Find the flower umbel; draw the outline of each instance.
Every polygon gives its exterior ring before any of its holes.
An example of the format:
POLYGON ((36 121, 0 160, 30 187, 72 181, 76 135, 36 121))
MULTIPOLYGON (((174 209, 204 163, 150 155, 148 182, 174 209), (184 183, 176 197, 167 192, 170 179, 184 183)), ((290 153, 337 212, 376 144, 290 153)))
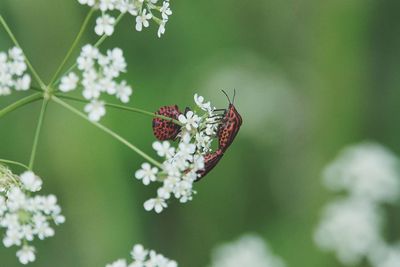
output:
POLYGON ((110 264, 107 264, 106 267, 142 267, 146 266, 157 267, 178 267, 178 264, 176 262, 165 257, 161 254, 159 254, 153 250, 149 250, 145 249, 142 245, 138 244, 133 247, 131 252, 131 256, 133 261, 132 263, 128 264, 126 260, 120 259, 110 264))
POLYGON ((141 32, 143 28, 147 28, 150 24, 149 21, 152 20, 160 26, 157 34, 160 38, 165 32, 165 26, 169 18, 172 14, 172 9, 171 11, 169 0, 162 1, 162 5, 157 5, 158 0, 78 0, 79 3, 83 5, 87 5, 101 10, 102 15, 96 19, 95 33, 100 36, 105 35, 109 36, 113 34, 116 20, 113 16, 109 15, 113 12, 118 12, 122 14, 129 14, 135 17, 135 29, 141 32))
POLYGON ((182 126, 177 138, 178 142, 175 148, 169 141, 161 142, 157 141, 153 143, 153 147, 159 156, 164 158, 163 162, 160 170, 147 163, 142 164, 142 168, 135 173, 135 177, 140 180, 146 185, 152 182, 159 182, 163 185, 157 189, 157 196, 148 200, 144 204, 144 208, 148 211, 153 210, 157 213, 161 212, 168 206, 167 201, 173 197, 177 199, 182 203, 190 201, 195 193, 193 187, 193 183, 200 177, 200 173, 205 167, 205 157, 212 149, 212 142, 216 135, 218 124, 210 102, 204 104, 204 99, 196 94, 194 98, 198 108, 192 110, 188 110, 185 114, 180 114, 178 119, 182 126), (199 114, 196 110, 200 110, 199 114))
POLYGON ((61 92, 67 92, 75 90, 78 86, 79 83, 83 88, 82 94, 84 98, 91 101, 91 102, 86 105, 84 109, 89 115, 89 119, 93 121, 99 121, 106 113, 104 102, 100 100, 101 94, 115 95, 115 97, 124 103, 128 103, 133 89, 128 85, 126 81, 117 82, 116 80, 126 69, 127 65, 121 49, 117 48, 110 50, 108 50, 106 54, 102 54, 96 47, 88 44, 83 47, 80 55, 77 60, 78 69, 82 71, 81 80, 79 78, 74 72, 71 72, 62 78, 59 88, 61 92))
POLYGON ((14 48, 9 49, 8 53, 4 52, 0 52, 0 95, 10 95, 13 89, 17 91, 25 91, 29 89, 31 83, 31 79, 30 75, 26 73, 27 67, 23 53, 21 49, 17 47, 12 47, 14 48))
POLYGON ((5 235, 3 239, 3 243, 5 247, 17 246, 22 248, 16 254, 19 260, 22 264, 26 264, 35 260, 35 248, 27 244, 37 238, 41 240, 54 235, 54 230, 51 226, 51 222, 57 225, 61 224, 65 222, 65 218, 61 213, 61 209, 54 195, 43 196, 39 195, 32 195, 32 193, 37 192, 41 189, 42 184, 42 180, 31 171, 25 172, 19 176, 12 173, 7 167, 0 165, 0 228, 5 228, 5 235))

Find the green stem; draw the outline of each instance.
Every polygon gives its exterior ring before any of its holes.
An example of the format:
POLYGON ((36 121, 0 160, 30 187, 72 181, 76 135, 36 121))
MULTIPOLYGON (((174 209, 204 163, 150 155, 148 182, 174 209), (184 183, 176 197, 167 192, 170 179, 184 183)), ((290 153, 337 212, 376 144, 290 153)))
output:
POLYGON ((160 168, 162 168, 162 164, 158 162, 141 150, 119 135, 103 125, 97 122, 92 121, 84 114, 67 103, 55 96, 54 97, 53 95, 52 100, 82 118, 89 122, 98 128, 111 136, 125 145, 144 158, 148 161, 160 168))
MULTIPOLYGON (((154 118, 158 118, 173 122, 174 123, 180 126, 183 126, 182 123, 175 119, 166 116, 155 114, 155 113, 140 109, 139 108, 129 107, 121 105, 109 103, 104 103, 105 106, 111 107, 117 109, 124 110, 141 114, 149 116, 154 118)), ((65 99, 81 102, 85 103, 89 103, 90 101, 84 99, 63 95, 58 94, 55 96, 65 99)))
POLYGON ((29 170, 29 167, 22 163, 14 161, 2 159, 0 159, 0 162, 7 164, 10 164, 19 166, 25 168, 27 170, 29 170))
MULTIPOLYGON (((43 90, 45 89, 45 85, 29 60, 25 55, 25 52, 24 54, 25 60, 34 77, 39 84, 40 86, 43 90)), ((21 48, 16 38, 12 32, 8 25, 2 16, 0 14, 0 22, 3 26, 13 42, 17 47, 21 48)))
POLYGON ((36 93, 21 99, 0 110, 0 118, 13 111, 23 106, 36 101, 42 98, 44 98, 43 97, 42 93, 36 93))
MULTIPOLYGON (((76 61, 65 73, 59 77, 58 78, 53 84, 54 85, 58 84, 63 76, 64 76, 76 68, 77 64, 76 61)), ((94 46, 97 48, 105 41, 108 36, 107 35, 103 35, 95 44, 94 46)), ((124 15, 124 13, 121 13, 117 18, 115 23, 114 26, 115 28, 119 22, 120 22, 124 15)))
POLYGON ((44 99, 42 105, 40 114, 37 126, 33 144, 32 150, 29 163, 29 169, 32 170, 33 168, 36 154, 38 142, 39 140, 40 134, 42 127, 45 113, 48 103, 48 99, 44 99))
POLYGON ((78 44, 83 34, 86 29, 91 18, 94 13, 95 9, 93 8, 92 8, 87 15, 76 37, 69 50, 64 58, 62 62, 57 69, 51 80, 49 84, 49 87, 51 87, 56 79, 58 78, 58 76, 67 62, 73 52, 78 44))

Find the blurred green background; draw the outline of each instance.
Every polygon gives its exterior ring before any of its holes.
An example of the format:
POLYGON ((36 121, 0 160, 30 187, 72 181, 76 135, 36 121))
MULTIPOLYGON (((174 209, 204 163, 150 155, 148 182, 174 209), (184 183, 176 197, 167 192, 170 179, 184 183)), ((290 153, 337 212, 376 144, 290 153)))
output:
MULTIPOLYGON (((237 91, 236 105, 245 122, 235 142, 218 166, 196 186, 198 193, 190 203, 182 205, 173 200, 168 209, 160 215, 143 211, 142 203, 154 194, 154 188, 144 186, 133 177, 143 160, 134 153, 84 121, 53 103, 49 107, 38 151, 36 171, 45 181, 43 192, 56 194, 67 218, 67 223, 57 228, 55 237, 34 243, 38 250, 38 260, 30 266, 102 266, 118 258, 127 257, 133 243, 141 243, 177 260, 183 267, 205 267, 209 262, 212 248, 221 242, 234 239, 245 232, 256 232, 264 237, 289 266, 340 266, 332 254, 320 252, 313 243, 312 236, 322 207, 332 196, 320 185, 321 171, 344 145, 366 140, 378 141, 400 155, 400 128, 398 122, 400 92, 398 88, 400 83, 400 2, 396 0, 283 1, 266 0, 171 1, 173 12, 164 37, 158 40, 155 26, 140 33, 134 31, 134 17, 126 16, 111 37, 102 45, 102 50, 118 46, 123 49, 128 62, 128 73, 125 77, 135 89, 130 105, 153 111, 162 105, 177 104, 182 107, 192 105, 194 92, 202 94, 218 107, 226 107, 227 101, 219 90, 237 91)), ((10 25, 28 56, 44 80, 48 81, 68 49, 89 9, 72 0, 0 0, 0 11, 10 25)), ((0 120, 0 157, 24 162, 28 161, 40 104, 36 103, 18 110, 0 120)), ((154 140, 151 129, 151 119, 140 115, 108 109, 107 115, 102 122, 153 156, 151 144, 154 140)), ((14 249, 0 248, 1 266, 17 266, 14 249)), ((14 93, 10 96, 0 98, 0 108, 28 94, 14 93)), ((13 46, 4 30, 0 30, 0 51, 13 46)), ((94 43, 93 22, 82 43, 94 43)), ((397 239, 400 234, 392 224, 389 239, 397 239)))

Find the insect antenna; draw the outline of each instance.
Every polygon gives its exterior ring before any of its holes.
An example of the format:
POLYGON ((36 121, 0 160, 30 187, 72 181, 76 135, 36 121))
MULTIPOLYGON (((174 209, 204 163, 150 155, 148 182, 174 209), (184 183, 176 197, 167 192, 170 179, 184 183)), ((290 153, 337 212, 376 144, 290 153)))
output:
POLYGON ((229 102, 229 104, 232 104, 228 95, 224 90, 221 90, 225 95, 227 98, 229 102))
POLYGON ((232 101, 232 104, 234 104, 236 95, 236 89, 234 89, 234 93, 232 101))

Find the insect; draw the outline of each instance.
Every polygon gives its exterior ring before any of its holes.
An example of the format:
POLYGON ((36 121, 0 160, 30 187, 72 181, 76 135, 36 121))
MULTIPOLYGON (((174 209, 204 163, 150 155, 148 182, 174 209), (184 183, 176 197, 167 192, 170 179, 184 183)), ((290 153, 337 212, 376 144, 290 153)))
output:
POLYGON ((222 90, 223 93, 227 96, 229 103, 228 109, 224 112, 221 123, 218 129, 217 134, 219 142, 219 148, 224 153, 232 143, 236 136, 242 124, 242 118, 234 105, 235 96, 236 94, 236 90, 233 97, 232 102, 226 92, 222 90))
POLYGON ((196 181, 197 182, 198 181, 211 171, 217 164, 223 156, 224 155, 221 149, 219 149, 215 151, 216 152, 206 154, 204 157, 205 166, 203 170, 198 171, 197 174, 199 175, 196 181))
MULTIPOLYGON (((181 127, 173 122, 174 121, 169 121, 165 119, 159 118, 154 118, 152 122, 153 133, 157 139, 162 141, 165 140, 175 140, 181 129, 181 127)), ((158 111, 155 112, 155 114, 160 115, 174 119, 178 120, 178 117, 181 113, 177 105, 173 105, 167 106, 160 107, 158 111)))

